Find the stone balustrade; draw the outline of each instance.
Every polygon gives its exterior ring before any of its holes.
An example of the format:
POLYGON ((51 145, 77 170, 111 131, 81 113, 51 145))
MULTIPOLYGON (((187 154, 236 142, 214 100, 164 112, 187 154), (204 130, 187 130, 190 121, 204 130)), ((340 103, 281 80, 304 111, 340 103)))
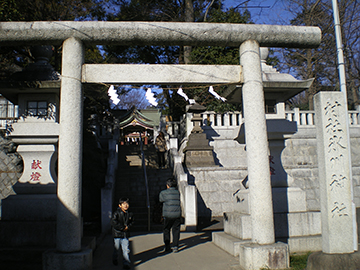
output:
POLYGON ((8 101, 4 99, 0 99, 0 129, 7 129, 8 126, 13 120, 18 118, 19 117, 18 112, 18 105, 15 105, 8 101))
MULTIPOLYGON (((244 119, 241 112, 238 111, 222 113, 217 113, 213 111, 207 111, 202 114, 203 122, 203 127, 221 128, 219 127, 228 128, 236 128, 240 126, 244 121, 244 119)), ((300 108, 295 108, 290 111, 285 111, 285 120, 297 122, 297 127, 304 127, 306 126, 315 127, 315 111, 303 110, 298 109, 300 108)), ((171 137, 177 137, 180 143, 187 133, 186 130, 191 127, 186 127, 186 115, 180 122, 167 122, 168 129, 167 132, 171 137)), ((348 110, 349 120, 349 126, 360 126, 360 110, 348 110)), ((275 119, 273 114, 266 114, 267 118, 275 119)), ((193 123, 189 122, 188 125, 193 123)))
POLYGON ((170 149, 169 162, 171 167, 173 168, 173 175, 177 182, 180 193, 181 204, 184 218, 185 220, 185 229, 188 231, 196 231, 198 213, 197 198, 197 190, 195 185, 189 183, 188 178, 188 174, 184 170, 182 163, 182 156, 178 154, 177 147, 177 138, 170 138, 170 143, 169 141, 170 149))
MULTIPOLYGON (((236 127, 241 126, 244 120, 241 112, 237 111, 224 113, 217 113, 213 111, 207 111, 202 114, 204 126, 219 127, 236 127)), ((285 111, 285 119, 297 122, 298 126, 315 126, 315 111, 301 110, 299 108, 295 108, 290 111, 285 111)), ((14 105, 8 101, 8 104, 0 104, 0 129, 4 129, 15 119, 19 117, 18 112, 18 105, 14 105)), ((178 137, 182 135, 185 135, 183 131, 185 126, 184 121, 177 122, 173 121, 171 122, 167 122, 168 127, 168 134, 174 137, 178 137)), ((348 110, 349 118, 349 124, 355 126, 360 125, 360 111, 356 110, 348 110)))
POLYGON ((207 111, 202 114, 203 120, 203 124, 206 126, 216 126, 214 127, 224 126, 228 127, 233 126, 239 126, 242 124, 243 120, 242 113, 237 111, 233 112, 222 113, 218 113, 211 111, 207 111))
POLYGON ((310 126, 314 125, 315 121, 314 120, 315 116, 315 112, 313 111, 300 111, 299 108, 294 108, 294 110, 285 112, 286 118, 288 120, 297 122, 297 125, 303 126, 310 125, 310 126))
MULTIPOLYGON (((286 119, 290 121, 296 121, 298 126, 311 126, 315 125, 315 111, 301 111, 297 108, 293 109, 295 110, 290 111, 286 111, 286 119)), ((349 123, 350 126, 353 126, 360 125, 360 113, 359 111, 351 110, 353 111, 348 111, 349 123)))
MULTIPOLYGON (((211 111, 207 111, 202 114, 204 127, 205 126, 219 127, 224 126, 222 127, 240 126, 244 120, 242 116, 242 112, 234 111, 236 112, 218 113, 211 111)), ((296 121, 298 126, 312 126, 316 124, 314 120, 315 116, 315 111, 307 111, 299 110, 299 108, 294 108, 293 110, 285 112, 285 118, 290 121, 296 121)), ((360 111, 352 110, 348 110, 349 120, 349 125, 360 125, 360 111)))

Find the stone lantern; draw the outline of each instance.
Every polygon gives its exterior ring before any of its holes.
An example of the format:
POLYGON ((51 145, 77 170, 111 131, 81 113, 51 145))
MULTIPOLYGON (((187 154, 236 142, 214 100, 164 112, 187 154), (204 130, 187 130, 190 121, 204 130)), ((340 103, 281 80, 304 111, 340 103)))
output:
POLYGON ((0 82, 0 93, 13 103, 19 105, 19 119, 13 123, 8 131, 10 139, 17 144, 17 151, 23 159, 23 174, 13 188, 16 194, 8 197, 2 201, 2 221, 0 225, 3 232, 9 231, 0 237, 0 244, 6 243, 6 246, 55 246, 56 231, 56 206, 57 202, 56 187, 57 178, 56 174, 57 148, 59 133, 59 106, 60 76, 49 63, 49 59, 52 55, 52 46, 36 46, 30 49, 35 61, 22 71, 13 74, 8 82, 0 82))
POLYGON ((203 119, 201 115, 207 108, 203 106, 196 103, 187 106, 187 113, 192 113, 193 115, 191 121, 193 124, 193 128, 189 136, 187 145, 184 150, 185 156, 185 164, 189 167, 206 167, 215 166, 214 158, 213 153, 213 148, 214 147, 210 146, 205 133, 203 133, 203 129, 201 128, 203 119))

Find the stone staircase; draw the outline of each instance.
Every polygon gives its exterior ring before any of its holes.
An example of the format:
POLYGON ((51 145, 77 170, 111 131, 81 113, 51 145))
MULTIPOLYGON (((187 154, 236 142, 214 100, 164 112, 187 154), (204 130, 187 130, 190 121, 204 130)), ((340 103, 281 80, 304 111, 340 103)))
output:
MULTIPOLYGON (((114 210, 117 207, 119 198, 124 197, 128 197, 130 200, 130 210, 134 215, 134 225, 131 231, 148 231, 148 212, 146 194, 146 188, 144 174, 144 170, 141 165, 141 154, 139 145, 121 145, 119 148, 119 163, 115 186, 114 201, 114 210)), ((169 168, 163 169, 157 169, 157 154, 153 145, 144 146, 145 162, 149 189, 150 207, 150 231, 162 231, 162 226, 159 220, 161 213, 161 208, 158 199, 160 191, 166 188, 166 180, 172 176, 172 172, 169 168)))

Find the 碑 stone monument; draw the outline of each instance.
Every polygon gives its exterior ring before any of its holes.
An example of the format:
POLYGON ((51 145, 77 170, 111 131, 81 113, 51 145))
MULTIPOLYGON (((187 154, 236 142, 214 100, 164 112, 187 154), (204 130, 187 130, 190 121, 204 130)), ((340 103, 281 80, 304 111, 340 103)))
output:
POLYGON ((347 115, 347 105, 343 92, 321 92, 315 95, 316 114, 317 146, 320 192, 321 217, 322 223, 322 252, 317 252, 309 255, 307 270, 338 269, 359 269, 360 265, 360 252, 358 252, 358 242, 357 229, 355 215, 355 206, 353 200, 353 195, 349 133, 347 115))

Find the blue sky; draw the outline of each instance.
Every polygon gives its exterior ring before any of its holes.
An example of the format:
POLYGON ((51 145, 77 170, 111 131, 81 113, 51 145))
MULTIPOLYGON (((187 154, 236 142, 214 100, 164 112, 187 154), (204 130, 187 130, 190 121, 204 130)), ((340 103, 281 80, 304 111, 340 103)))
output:
POLYGON ((241 7, 245 7, 245 1, 247 5, 252 17, 253 21, 258 24, 289 24, 289 20, 290 16, 286 11, 283 0, 224 0, 225 7, 236 7, 240 5, 241 7))

